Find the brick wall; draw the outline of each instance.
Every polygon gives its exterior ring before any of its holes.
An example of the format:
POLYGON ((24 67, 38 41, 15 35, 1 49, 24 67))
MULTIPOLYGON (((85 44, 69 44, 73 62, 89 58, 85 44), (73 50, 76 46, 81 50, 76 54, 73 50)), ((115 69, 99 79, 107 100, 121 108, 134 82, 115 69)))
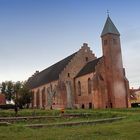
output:
POLYGON ((93 92, 93 87, 91 86, 92 91, 89 95, 88 90, 88 79, 90 78, 92 82, 93 76, 95 74, 91 73, 89 74, 87 74, 83 76, 79 77, 75 79, 75 85, 76 93, 75 100, 75 104, 78 108, 82 108, 82 105, 84 105, 84 108, 89 108, 89 104, 92 103, 92 108, 94 107, 93 92), (79 97, 78 92, 78 84, 79 80, 81 84, 81 94, 79 97))

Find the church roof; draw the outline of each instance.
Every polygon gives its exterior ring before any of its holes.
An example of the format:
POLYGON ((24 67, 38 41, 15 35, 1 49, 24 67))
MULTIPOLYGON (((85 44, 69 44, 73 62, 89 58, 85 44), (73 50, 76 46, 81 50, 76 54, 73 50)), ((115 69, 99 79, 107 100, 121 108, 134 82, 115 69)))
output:
POLYGON ((105 24, 103 30, 101 34, 101 37, 109 33, 116 34, 116 35, 120 35, 119 31, 117 29, 112 21, 109 16, 108 16, 105 24))
POLYGON ((89 73, 95 72, 95 68, 99 61, 102 57, 99 58, 94 60, 93 60, 87 63, 83 68, 82 70, 81 68, 81 70, 77 75, 76 77, 79 77, 89 73))
POLYGON ((53 81, 58 80, 59 76, 59 75, 70 61, 75 55, 77 52, 73 54, 58 62, 42 71, 37 74, 33 76, 28 79, 27 84, 29 87, 30 88, 35 88, 44 84, 46 84, 53 81))

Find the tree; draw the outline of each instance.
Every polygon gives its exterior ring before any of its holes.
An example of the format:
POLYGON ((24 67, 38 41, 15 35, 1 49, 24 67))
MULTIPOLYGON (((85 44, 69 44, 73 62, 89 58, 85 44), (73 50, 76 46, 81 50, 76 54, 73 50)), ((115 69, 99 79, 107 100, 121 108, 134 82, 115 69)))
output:
POLYGON ((6 93, 7 97, 7 100, 10 101, 14 98, 13 84, 10 80, 7 84, 7 90, 6 91, 7 95, 6 93))
POLYGON ((28 108, 29 108, 29 104, 31 103, 32 99, 32 93, 27 87, 25 83, 23 86, 22 84, 22 86, 18 91, 18 97, 16 101, 17 103, 20 108, 25 108, 23 107, 28 108))
POLYGON ((13 87, 15 98, 14 99, 16 105, 17 103, 17 101, 19 97, 19 91, 23 86, 23 82, 18 81, 18 82, 15 83, 13 87))
POLYGON ((14 101, 16 105, 20 106, 21 108, 25 107, 29 107, 29 105, 31 102, 32 93, 28 88, 26 85, 26 82, 20 82, 20 81, 13 83, 15 82, 9 81, 5 81, 7 82, 2 82, 2 87, 1 91, 4 95, 5 93, 6 100, 9 101, 13 100, 14 101))
POLYGON ((4 95, 6 92, 6 83, 4 82, 2 82, 2 86, 1 89, 2 87, 1 91, 4 95))
POLYGON ((11 101, 14 97, 13 86, 13 82, 11 81, 5 81, 7 82, 2 82, 2 87, 1 92, 4 94, 7 101, 11 101))

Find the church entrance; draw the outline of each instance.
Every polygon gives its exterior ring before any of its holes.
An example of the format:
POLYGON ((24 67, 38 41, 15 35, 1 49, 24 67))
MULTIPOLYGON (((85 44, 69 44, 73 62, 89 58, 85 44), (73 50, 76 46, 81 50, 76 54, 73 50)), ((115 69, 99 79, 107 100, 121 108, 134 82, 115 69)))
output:
POLYGON ((92 103, 90 101, 89 105, 89 109, 92 109, 92 103))
POLYGON ((82 105, 82 109, 86 108, 85 107, 83 103, 82 105))

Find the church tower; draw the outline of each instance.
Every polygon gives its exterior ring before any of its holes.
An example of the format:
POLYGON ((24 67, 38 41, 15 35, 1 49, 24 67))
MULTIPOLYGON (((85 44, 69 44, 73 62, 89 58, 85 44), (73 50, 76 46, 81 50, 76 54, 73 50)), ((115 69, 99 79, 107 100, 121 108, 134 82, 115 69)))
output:
POLYGON ((102 43, 102 47, 104 60, 105 70, 106 82, 108 98, 107 105, 106 107, 115 108, 126 108, 127 106, 127 90, 125 80, 124 70, 123 68, 122 57, 120 39, 120 34, 119 32, 113 23, 109 16, 108 16, 102 32, 101 35, 102 43))

